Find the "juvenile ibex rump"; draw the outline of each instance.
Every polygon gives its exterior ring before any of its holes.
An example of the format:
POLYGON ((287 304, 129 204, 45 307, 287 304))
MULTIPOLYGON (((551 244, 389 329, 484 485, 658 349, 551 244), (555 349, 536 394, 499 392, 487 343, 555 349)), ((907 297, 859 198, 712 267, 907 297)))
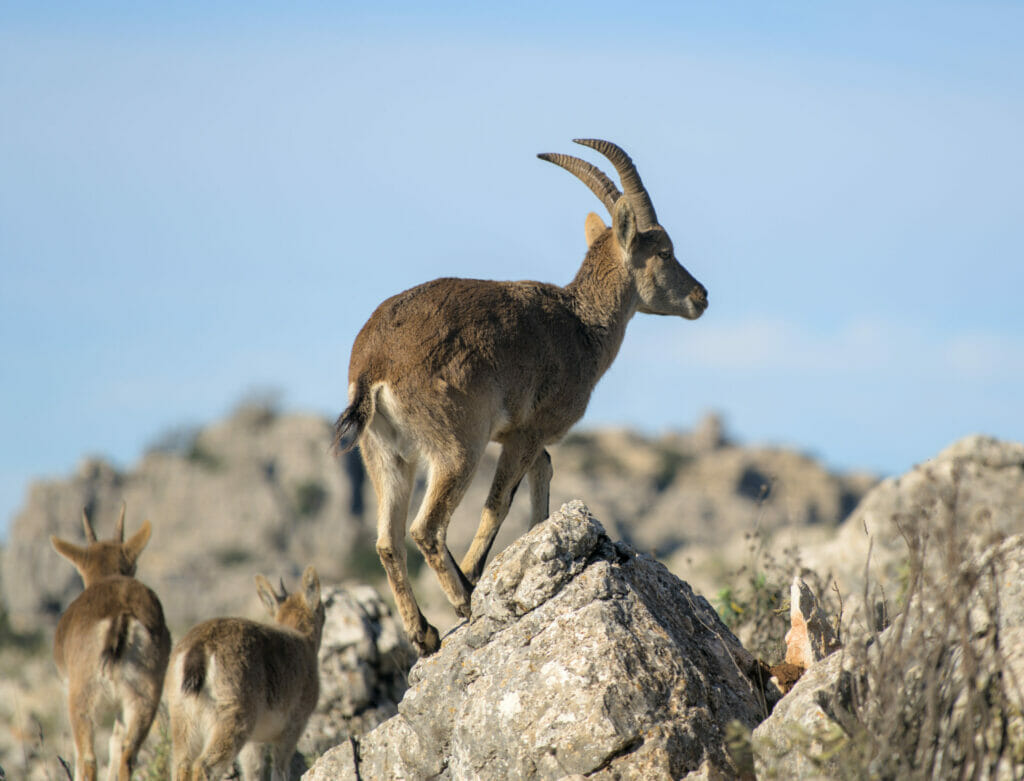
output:
POLYGON ((471 592, 520 481, 527 475, 531 488, 531 523, 547 517, 551 466, 545 445, 559 440, 584 412, 595 384, 613 361, 622 341, 627 323, 636 312, 698 318, 707 308, 707 291, 674 257, 672 241, 657 220, 653 205, 629 156, 615 144, 599 140, 576 140, 606 156, 618 170, 624 193, 601 171, 584 160, 561 154, 538 155, 579 177, 603 203, 613 217, 610 229, 592 212, 585 223, 588 251, 574 280, 565 287, 530 281, 508 282, 444 278, 417 286, 382 302, 358 334, 352 351, 349 372, 349 405, 336 422, 336 446, 349 448, 357 440, 378 498, 378 550, 408 636, 421 653, 430 654, 440 646, 438 634, 421 613, 410 586, 403 540, 416 467, 423 460, 428 472, 426 494, 409 531, 459 615, 469 617, 471 592), (459 566, 446 547, 446 530, 453 511, 462 498, 488 441, 502 444, 496 471, 475 538, 459 566))
POLYGON ((196 625, 175 645, 166 687, 171 724, 174 781, 219 781, 238 755, 245 780, 261 778, 263 744, 271 744, 272 781, 287 780, 288 764, 319 696, 318 655, 325 615, 317 572, 311 565, 303 572, 302 593, 276 592, 264 576, 256 576, 258 594, 275 622, 274 626, 238 618, 217 618, 196 625))
POLYGON ((99 542, 85 510, 82 519, 88 545, 84 548, 51 535, 51 542, 55 550, 73 563, 82 578, 85 588, 60 617, 55 636, 54 657, 60 676, 68 681, 69 713, 76 750, 75 779, 96 779, 97 764, 94 752, 94 724, 109 705, 119 710, 109 748, 109 777, 129 781, 140 746, 145 739, 158 708, 171 643, 160 602, 154 592, 134 578, 137 559, 150 538, 151 527, 148 521, 125 543, 124 538, 125 508, 123 504, 113 539, 99 542))

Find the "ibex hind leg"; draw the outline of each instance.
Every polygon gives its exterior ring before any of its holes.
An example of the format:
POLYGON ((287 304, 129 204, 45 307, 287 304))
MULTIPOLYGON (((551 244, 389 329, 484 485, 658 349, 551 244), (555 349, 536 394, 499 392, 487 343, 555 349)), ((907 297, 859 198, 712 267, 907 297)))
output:
POLYGON ((212 781, 218 781, 229 771, 233 762, 246 743, 251 732, 251 725, 241 713, 219 713, 212 733, 208 736, 205 746, 194 767, 194 778, 212 781))
MULTIPOLYGON (((112 730, 108 745, 108 770, 107 777, 108 781, 119 781, 120 774, 120 767, 125 763, 124 750, 124 726, 120 718, 116 718, 113 724, 112 730)), ((127 777, 130 781, 130 770, 127 777)))
MULTIPOLYGON (((495 474, 476 534, 461 564, 462 570, 474 585, 482 574, 488 555, 502 523, 507 516, 517 487, 529 469, 532 478, 536 462, 541 459, 538 453, 539 446, 533 440, 523 437, 504 439, 495 474)), ((534 482, 531 478, 531 498, 535 504, 537 500, 534 482)), ((547 487, 545 483, 543 501, 546 506, 547 487)), ((537 521, 531 519, 531 525, 537 521)), ((536 514, 535 506, 532 512, 536 514)))
POLYGON ((425 560, 434 571, 447 598, 461 617, 468 618, 470 614, 470 597, 472 585, 455 562, 446 544, 446 532, 453 512, 465 494, 479 458, 479 453, 461 450, 432 460, 430 464, 426 493, 416 518, 413 522, 410 531, 412 538, 422 552, 425 560))
POLYGON ((438 631, 426 621, 415 600, 408 574, 405 543, 405 533, 411 495, 414 485, 416 464, 401 457, 381 438, 371 431, 367 431, 360 444, 364 462, 378 499, 377 552, 383 566, 408 638, 421 654, 433 653, 439 646, 438 631))
POLYGON ((92 715, 92 701, 90 691, 85 687, 81 687, 74 692, 69 700, 70 719, 72 723, 72 729, 75 746, 75 781, 97 781, 97 762, 94 750, 94 737, 92 715))
POLYGON ((238 756, 238 763, 243 781, 260 781, 264 774, 266 748, 265 744, 251 741, 243 747, 238 756))
POLYGON ((196 760, 202 751, 206 736, 201 731, 199 724, 191 720, 180 699, 171 696, 168 703, 172 744, 172 781, 193 781, 196 777, 196 760))
POLYGON ((270 746, 271 766, 271 781, 289 781, 289 768, 298 742, 305 729, 305 721, 295 725, 270 746))
POLYGON ((159 704, 159 690, 148 693, 146 698, 131 699, 125 698, 123 724, 117 722, 111 738, 111 777, 115 777, 120 781, 130 781, 140 749, 148 734, 159 704), (117 775, 113 776, 115 741, 118 754, 118 768, 117 775))

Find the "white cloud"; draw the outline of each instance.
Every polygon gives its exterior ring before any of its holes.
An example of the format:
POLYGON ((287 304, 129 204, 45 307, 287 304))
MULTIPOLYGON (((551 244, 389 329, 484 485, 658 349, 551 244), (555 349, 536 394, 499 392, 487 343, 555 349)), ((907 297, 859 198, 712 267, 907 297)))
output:
POLYGON ((950 369, 960 373, 992 378, 1011 377, 1020 378, 1024 373, 1024 339, 1020 338, 1015 339, 1002 334, 974 331, 958 334, 944 344, 944 360, 950 369))

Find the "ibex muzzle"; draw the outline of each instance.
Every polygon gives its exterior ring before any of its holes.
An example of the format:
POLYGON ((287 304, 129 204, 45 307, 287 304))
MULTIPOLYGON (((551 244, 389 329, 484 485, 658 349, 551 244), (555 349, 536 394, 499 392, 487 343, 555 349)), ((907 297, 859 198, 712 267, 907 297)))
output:
POLYGON ((358 441, 378 498, 378 550, 408 636, 422 654, 439 648, 438 632, 424 619, 412 592, 406 565, 404 536, 416 469, 422 462, 427 468, 427 492, 409 531, 459 615, 470 616, 470 596, 519 482, 527 476, 531 487, 531 523, 547 517, 551 466, 545 445, 559 440, 584 413, 593 388, 617 354, 628 322, 636 312, 698 318, 707 308, 707 291, 675 258, 671 239, 658 222, 650 199, 629 156, 613 143, 597 140, 577 140, 609 158, 620 176, 623 192, 595 166, 579 158, 557 154, 539 155, 579 177, 607 208, 613 220, 610 229, 593 213, 586 220, 588 251, 574 280, 564 287, 537 282, 504 282, 443 278, 413 288, 383 301, 358 334, 352 351, 349 373, 349 404, 336 423, 336 444, 345 449, 358 441), (462 498, 488 441, 500 442, 502 451, 476 536, 458 565, 445 544, 450 516, 462 498))

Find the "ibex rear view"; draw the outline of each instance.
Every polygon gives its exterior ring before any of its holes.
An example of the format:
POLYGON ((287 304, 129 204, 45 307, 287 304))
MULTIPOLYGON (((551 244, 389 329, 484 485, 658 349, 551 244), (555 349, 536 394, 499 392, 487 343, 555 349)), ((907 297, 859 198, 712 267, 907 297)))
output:
POLYGON ((238 618, 215 618, 196 625, 174 646, 166 688, 173 746, 172 755, 174 781, 220 781, 238 756, 244 781, 264 779, 264 747, 270 747, 270 781, 285 781, 288 777, 288 764, 319 697, 318 654, 325 617, 318 574, 312 565, 303 573, 302 590, 289 595, 282 584, 278 593, 262 575, 256 576, 257 590, 275 624, 271 625, 238 618))
POLYGON ((671 239, 657 221, 653 205, 629 156, 615 144, 599 140, 576 140, 608 157, 618 172, 624 193, 600 170, 582 159, 558 154, 538 155, 579 177, 603 203, 613 217, 610 229, 592 212, 584 225, 589 249, 573 281, 565 287, 530 281, 508 282, 444 278, 420 285, 383 301, 358 334, 349 363, 349 404, 336 423, 336 445, 350 447, 357 439, 378 499, 378 551, 409 638, 423 655, 439 648, 439 634, 424 618, 412 592, 407 571, 404 535, 416 467, 423 461, 427 469, 427 492, 409 531, 459 615, 469 617, 471 592, 520 481, 527 475, 531 486, 531 524, 546 518, 552 469, 545 445, 559 440, 584 412, 593 389, 618 352, 627 324, 635 312, 697 318, 707 309, 707 291, 675 258, 671 239), (456 564, 445 542, 450 516, 462 498, 488 441, 500 442, 502 449, 478 530, 460 566, 456 564))
POLYGON ((106 707, 112 706, 118 711, 109 745, 109 778, 129 781, 139 751, 157 712, 171 645, 161 605, 154 592, 134 578, 137 560, 149 539, 152 530, 148 520, 128 541, 124 540, 125 508, 123 504, 113 539, 98 541, 90 520, 83 510, 83 526, 88 544, 84 548, 51 535, 53 548, 75 565, 86 588, 68 607, 59 620, 54 641, 54 658, 60 674, 68 683, 68 707, 75 745, 75 781, 93 781, 97 776, 97 762, 94 750, 94 730, 106 707))

